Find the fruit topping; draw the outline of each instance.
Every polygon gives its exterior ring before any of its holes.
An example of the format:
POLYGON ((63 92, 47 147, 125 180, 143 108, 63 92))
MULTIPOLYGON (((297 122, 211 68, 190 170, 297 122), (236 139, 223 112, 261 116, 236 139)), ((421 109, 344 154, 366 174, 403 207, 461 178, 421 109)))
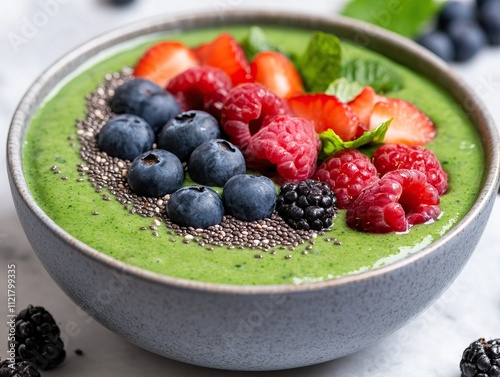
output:
POLYGON ((217 68, 205 66, 191 68, 174 77, 167 85, 167 90, 175 96, 183 111, 194 110, 203 110, 208 112, 220 120, 220 118, 223 102, 232 86, 229 76, 223 71, 217 68))
POLYGON ((245 152, 248 166, 261 170, 266 170, 275 166, 278 173, 285 181, 300 181, 311 177, 315 171, 318 151, 320 145, 318 137, 311 122, 305 119, 288 115, 280 115, 271 120, 266 127, 261 128, 256 134, 252 136, 245 152))
POLYGON ((179 106, 174 97, 168 92, 161 87, 148 80, 140 78, 136 78, 126 82, 115 90, 115 93, 110 102, 110 108, 116 114, 121 114, 126 113, 136 115, 144 119, 151 127, 156 134, 167 122, 181 111, 179 106))
MULTIPOLYGON (((44 370, 52 369, 64 361, 66 355, 63 342, 60 337, 60 330, 51 314, 41 306, 34 306, 30 305, 25 309, 20 311, 15 320, 15 355, 23 361, 27 361, 32 363, 38 368, 44 370)), ((18 367, 28 371, 33 369, 29 365, 25 364, 18 367)))
POLYGON ((201 65, 206 65, 218 68, 224 71, 231 79, 233 85, 237 85, 243 83, 252 82, 253 80, 251 73, 250 65, 247 60, 244 51, 232 35, 225 33, 221 33, 216 39, 211 42, 203 44, 193 50, 201 65))
POLYGON ((171 196, 167 203, 166 209, 168 217, 177 225, 186 227, 201 228, 203 229, 215 225, 220 224, 224 215, 224 209, 222 201, 219 195, 213 190, 204 186, 188 186, 175 191, 171 196))
POLYGON ((131 161, 141 154, 151 149, 155 140, 155 136, 153 131, 149 124, 143 119, 137 116, 129 114, 122 114, 109 119, 100 131, 97 137, 97 143, 100 150, 105 152, 110 156, 131 161))
POLYGON ((198 60, 193 52, 186 46, 180 42, 176 41, 166 41, 154 45, 146 51, 136 64, 134 70, 134 76, 149 79, 161 87, 165 87, 171 79, 186 70, 199 64, 198 60))
POLYGON ((7 359, 0 362, 0 377, 42 377, 38 370, 36 366, 32 363, 27 361, 23 361, 12 363, 7 359))
POLYGON ((363 189, 378 179, 377 171, 375 167, 367 156, 355 149, 344 149, 335 153, 326 159, 319 167, 314 176, 316 180, 327 183, 337 198, 338 208, 343 209, 347 209, 354 199, 356 199, 363 189))
POLYGON ((496 339, 488 341, 482 338, 481 338, 471 343, 464 351, 460 363, 461 377, 500 377, 500 339, 496 339))
POLYGON ((264 51, 257 54, 251 62, 251 71, 255 81, 267 87, 277 95, 282 98, 288 98, 303 93, 304 91, 300 75, 291 61, 285 56, 278 52, 268 51, 264 51))
POLYGON ((310 180, 307 180, 296 183, 288 183, 282 186, 276 202, 276 209, 278 213, 288 225, 295 229, 310 230, 320 230, 332 226, 332 219, 336 213, 336 198, 326 183, 310 180))
POLYGON ((277 195, 275 186, 272 180, 264 176, 258 176, 247 174, 242 174, 231 177, 224 186, 222 198, 227 215, 228 214, 239 220, 246 221, 253 221, 271 217, 275 207, 277 195))
POLYGON ((440 195, 444 194, 448 187, 447 176, 435 154, 431 151, 425 148, 418 146, 409 146, 402 144, 386 144, 377 149, 372 156, 372 160, 378 172, 382 176, 391 171, 399 169, 413 169, 418 170, 426 174, 427 181, 435 187, 440 195))
POLYGON ((238 148, 229 142, 223 139, 212 139, 203 143, 194 150, 190 156, 188 165, 190 177, 196 182, 203 185, 224 187, 223 186, 232 176, 245 173, 246 169, 244 156, 238 148))
POLYGON ((131 190, 138 195, 149 197, 162 197, 175 191, 180 188, 184 181, 184 170, 181 162, 173 153, 160 149, 150 151, 146 152, 134 159, 129 169, 127 179, 131 190))
POLYGON ((293 97, 287 101, 293 113, 298 116, 309 120, 312 122, 317 133, 321 133, 331 128, 341 139, 345 141, 352 140, 356 135, 359 124, 359 119, 350 107, 334 96, 321 93, 315 94, 306 94, 293 97))
POLYGON ((361 92, 354 99, 348 103, 352 110, 358 117, 363 126, 367 130, 370 123, 370 118, 373 108, 377 102, 382 101, 386 98, 382 96, 378 96, 373 88, 369 86, 365 86, 361 92))
POLYGON ((409 226, 418 224, 437 219, 440 213, 438 192, 432 185, 427 182, 425 174, 417 170, 400 169, 388 173, 364 189, 347 210, 346 222, 349 227, 362 231, 376 233, 403 232, 407 231, 409 226))
POLYGON ((229 135, 231 142, 239 147, 244 149, 247 145, 251 137, 259 131, 273 116, 289 113, 289 108, 285 101, 279 97, 267 88, 259 84, 247 83, 233 88, 229 93, 222 110, 221 124, 224 131, 229 135))
POLYGON ((200 145, 204 142, 213 139, 217 139, 221 137, 219 126, 217 120, 211 115, 203 111, 195 110, 180 113, 176 116, 165 125, 159 134, 157 140, 158 148, 167 150, 173 153, 183 162, 188 160, 192 152, 200 145))
POLYGON ((386 98, 384 102, 377 102, 374 107, 370 119, 370 129, 374 129, 380 124, 392 118, 391 124, 385 135, 384 143, 401 143, 409 145, 424 145, 431 141, 436 135, 436 130, 434 125, 431 120, 416 107, 412 104, 404 100, 396 99, 386 98))

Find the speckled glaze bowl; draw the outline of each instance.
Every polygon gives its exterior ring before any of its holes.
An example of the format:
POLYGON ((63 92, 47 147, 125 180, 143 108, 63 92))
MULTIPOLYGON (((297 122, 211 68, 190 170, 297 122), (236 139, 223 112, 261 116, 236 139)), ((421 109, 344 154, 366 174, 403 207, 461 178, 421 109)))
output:
POLYGON ((31 244, 45 267, 62 289, 81 307, 105 326, 141 347, 169 358, 206 367, 239 370, 269 370, 291 368, 325 362, 354 352, 395 331, 428 307, 451 284, 473 252, 489 216, 499 185, 499 137, 491 118, 469 89, 453 73, 449 67, 410 41, 366 24, 340 18, 323 18, 294 14, 250 12, 235 12, 220 16, 204 14, 180 18, 160 17, 122 28, 92 41, 60 60, 35 82, 20 104, 13 119, 8 140, 8 163, 11 187, 18 213, 31 244), (345 39, 359 43, 413 69, 447 89, 468 114, 480 133, 485 153, 484 182, 476 202, 468 213, 451 231, 424 249, 404 259, 381 268, 354 275, 328 281, 298 285, 261 286, 231 286, 184 280, 156 274, 122 263, 87 246, 67 233, 46 216, 32 198, 23 173, 22 152, 25 133, 34 112, 52 88, 92 56, 118 43, 157 32, 175 29, 191 29, 222 24, 261 24, 284 25, 332 32, 345 39))

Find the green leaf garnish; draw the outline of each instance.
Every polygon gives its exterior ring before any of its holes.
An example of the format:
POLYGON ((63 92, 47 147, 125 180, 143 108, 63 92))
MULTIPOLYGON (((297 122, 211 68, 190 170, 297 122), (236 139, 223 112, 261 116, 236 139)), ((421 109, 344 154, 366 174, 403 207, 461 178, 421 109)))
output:
POLYGON ((331 128, 319 134, 322 145, 322 149, 320 155, 320 159, 323 159, 342 149, 351 148, 358 148, 369 143, 378 143, 382 142, 389 126, 392 120, 392 118, 387 121, 380 124, 373 130, 364 132, 359 138, 351 141, 343 141, 331 128))
POLYGON ((355 98, 360 94, 363 89, 363 86, 356 82, 352 82, 347 80, 344 76, 333 81, 328 87, 325 92, 327 94, 336 96, 339 100, 345 103, 349 102, 355 98))
POLYGON ((392 91, 401 89, 404 86, 402 77, 397 73, 386 65, 378 61, 364 58, 356 58, 344 64, 341 69, 341 76, 346 78, 349 81, 356 82, 363 86, 370 86, 378 93, 386 93, 392 91))
POLYGON ((244 51, 248 61, 252 60, 257 53, 264 51, 274 51, 279 52, 285 55, 289 54, 281 47, 276 45, 269 41, 264 31, 260 27, 256 26, 251 26, 248 33, 240 42, 240 44, 244 51))

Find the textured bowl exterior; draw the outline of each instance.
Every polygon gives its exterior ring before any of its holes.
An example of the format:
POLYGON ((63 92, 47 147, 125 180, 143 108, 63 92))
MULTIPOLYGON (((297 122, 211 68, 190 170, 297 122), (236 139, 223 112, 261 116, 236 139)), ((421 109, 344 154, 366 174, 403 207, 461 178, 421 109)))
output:
POLYGON ((226 13, 224 19, 214 15, 198 15, 172 19, 162 17, 123 28, 94 40, 66 57, 41 76, 26 95, 15 114, 9 134, 8 151, 9 175, 13 196, 20 219, 33 248, 44 266, 61 288, 81 307, 106 327, 144 348, 169 358, 207 367, 237 370, 275 370, 310 365, 334 359, 359 350, 398 329, 429 306, 451 284, 473 252, 485 226, 498 190, 500 162, 498 148, 500 144, 496 128, 483 107, 447 66, 414 44, 393 34, 365 24, 340 18, 330 19, 295 14, 248 12, 226 13), (364 45, 416 70, 446 88, 467 112, 479 131, 485 150, 484 185, 473 208, 450 232, 426 248, 402 260, 384 267, 359 274, 329 281, 299 285, 263 286, 234 286, 197 282, 163 276, 119 262, 89 247, 70 236, 43 213, 31 196, 22 172, 22 147, 25 133, 34 112, 45 96, 62 78, 99 51, 131 38, 169 29, 189 29, 214 25, 226 24, 255 23, 292 26, 323 30, 364 45))

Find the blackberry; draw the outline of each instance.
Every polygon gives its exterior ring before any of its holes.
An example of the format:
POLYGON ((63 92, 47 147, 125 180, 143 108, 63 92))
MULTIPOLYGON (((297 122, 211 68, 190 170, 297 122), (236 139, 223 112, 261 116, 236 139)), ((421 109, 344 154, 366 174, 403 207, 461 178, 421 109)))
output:
POLYGON ((295 229, 308 230, 319 230, 330 227, 337 211, 337 198, 326 183, 308 179, 297 183, 288 183, 282 186, 276 203, 276 209, 278 213, 288 225, 295 229))
POLYGON ((45 370, 52 369, 63 361, 66 355, 63 342, 60 338, 60 331, 51 314, 42 307, 29 305, 26 309, 22 310, 16 317, 15 348, 16 357, 24 361, 29 361, 36 365, 39 369, 45 370))
POLYGON ((0 377, 39 377, 41 376, 36 366, 30 362, 26 361, 22 361, 11 364, 9 360, 5 360, 0 363, 0 377))
POLYGON ((482 338, 469 345, 464 352, 460 363, 461 377, 500 377, 500 339, 496 339, 488 341, 482 338))

